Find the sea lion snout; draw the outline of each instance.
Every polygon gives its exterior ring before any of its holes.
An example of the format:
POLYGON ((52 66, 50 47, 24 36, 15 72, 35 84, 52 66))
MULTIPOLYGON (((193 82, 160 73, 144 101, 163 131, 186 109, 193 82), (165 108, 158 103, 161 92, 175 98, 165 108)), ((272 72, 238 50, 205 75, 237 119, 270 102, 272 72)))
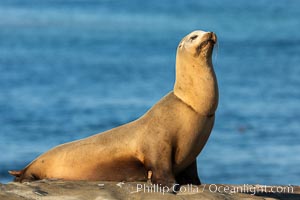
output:
POLYGON ((210 32, 210 39, 208 39, 214 43, 214 44, 217 43, 217 37, 215 33, 214 32, 210 32))
POLYGON ((202 36, 201 40, 201 44, 203 43, 212 42, 214 45, 217 41, 217 37, 215 33, 213 32, 207 32, 202 36))
POLYGON ((199 30, 196 31, 194 31, 186 36, 180 43, 178 46, 178 50, 182 52, 185 52, 195 57, 199 57, 201 51, 205 52, 204 55, 204 56, 209 55, 211 54, 206 52, 209 51, 213 48, 214 45, 217 41, 217 37, 215 33, 213 32, 207 32, 199 30))

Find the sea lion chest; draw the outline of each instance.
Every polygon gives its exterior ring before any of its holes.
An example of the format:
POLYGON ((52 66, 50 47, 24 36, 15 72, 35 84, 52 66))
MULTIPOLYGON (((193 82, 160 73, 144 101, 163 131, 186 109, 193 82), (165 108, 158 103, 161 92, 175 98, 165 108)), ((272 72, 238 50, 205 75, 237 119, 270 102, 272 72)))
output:
POLYGON ((183 121, 182 125, 179 130, 177 134, 178 134, 176 145, 174 152, 174 161, 175 171, 183 169, 193 162, 205 145, 210 135, 214 122, 214 116, 203 116, 198 114, 193 111, 186 110, 185 115, 181 120, 183 121))

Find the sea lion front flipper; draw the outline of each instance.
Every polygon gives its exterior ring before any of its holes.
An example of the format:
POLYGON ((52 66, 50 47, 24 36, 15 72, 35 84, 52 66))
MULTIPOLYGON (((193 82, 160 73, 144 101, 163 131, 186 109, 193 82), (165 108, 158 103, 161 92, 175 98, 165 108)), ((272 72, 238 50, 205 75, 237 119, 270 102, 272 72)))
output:
POLYGON ((176 183, 175 177, 173 173, 172 167, 171 156, 171 147, 170 145, 165 147, 164 150, 163 154, 160 154, 163 152, 154 152, 157 154, 152 154, 146 157, 149 160, 146 160, 145 165, 146 169, 148 169, 148 178, 150 178, 152 184, 156 184, 162 186, 162 187, 166 186, 171 190, 176 183), (164 155, 163 157, 160 155, 164 155))
POLYGON ((198 175, 197 168, 197 164, 195 159, 190 166, 187 167, 182 171, 178 174, 177 173, 176 178, 175 176, 177 182, 181 185, 190 184, 197 185, 201 185, 201 182, 198 175))

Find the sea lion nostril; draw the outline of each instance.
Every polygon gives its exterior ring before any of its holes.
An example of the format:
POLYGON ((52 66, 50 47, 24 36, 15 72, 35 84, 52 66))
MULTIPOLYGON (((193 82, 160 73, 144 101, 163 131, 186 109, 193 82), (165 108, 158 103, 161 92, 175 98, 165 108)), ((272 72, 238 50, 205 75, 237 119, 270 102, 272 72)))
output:
POLYGON ((210 39, 211 40, 215 43, 217 42, 217 38, 214 32, 211 32, 210 39))
POLYGON ((194 35, 189 38, 192 40, 193 40, 197 38, 198 36, 199 35, 194 35))

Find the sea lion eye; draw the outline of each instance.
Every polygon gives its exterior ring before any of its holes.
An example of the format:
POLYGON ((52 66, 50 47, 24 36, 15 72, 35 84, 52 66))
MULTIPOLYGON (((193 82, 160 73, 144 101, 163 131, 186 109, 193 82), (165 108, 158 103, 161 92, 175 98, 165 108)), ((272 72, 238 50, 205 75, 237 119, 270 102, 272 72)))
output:
POLYGON ((190 37, 190 40, 195 40, 198 36, 199 35, 194 35, 190 37))

